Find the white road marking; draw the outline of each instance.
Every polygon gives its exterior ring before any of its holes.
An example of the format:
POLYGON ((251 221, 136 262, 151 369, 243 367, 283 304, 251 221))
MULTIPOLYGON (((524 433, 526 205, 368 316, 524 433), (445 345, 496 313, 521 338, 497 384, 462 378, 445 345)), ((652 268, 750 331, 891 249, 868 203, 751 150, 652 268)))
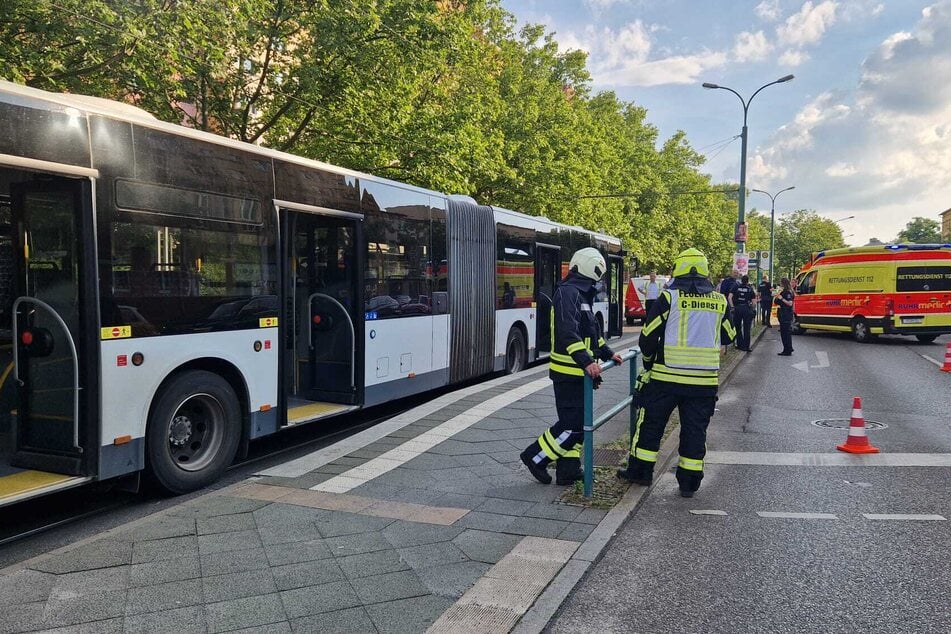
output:
POLYGON ((757 512, 757 515, 764 518, 806 519, 837 520, 836 514, 820 513, 795 512, 757 512))
POLYGON ((813 368, 827 368, 832 366, 830 365, 828 353, 824 351, 816 351, 815 353, 818 361, 818 365, 813 365, 809 367, 813 368))
POLYGON ((870 520, 885 520, 908 521, 946 521, 946 518, 940 515, 934 514, 863 514, 863 517, 870 520))
POLYGON ((929 361, 939 367, 943 367, 943 364, 937 360, 929 356, 924 354, 918 353, 921 357, 929 361))
POLYGON ((708 510, 698 509, 696 510, 689 510, 689 514, 700 515, 727 516, 727 512, 720 510, 708 510))
POLYGON ((805 373, 809 373, 809 361, 803 361, 798 363, 793 364, 792 367, 805 373))
POLYGON ((704 459, 705 464, 781 466, 814 466, 835 467, 839 466, 898 467, 951 467, 951 453, 902 453, 880 454, 812 453, 744 452, 714 451, 707 453, 704 459))

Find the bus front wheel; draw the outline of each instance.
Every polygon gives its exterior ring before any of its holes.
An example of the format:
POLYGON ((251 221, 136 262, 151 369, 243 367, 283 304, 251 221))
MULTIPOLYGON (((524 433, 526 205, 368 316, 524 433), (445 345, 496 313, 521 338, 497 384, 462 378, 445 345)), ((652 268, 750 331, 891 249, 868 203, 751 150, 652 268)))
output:
POLYGON ((168 493, 181 494, 201 488, 217 480, 234 459, 240 440, 240 411, 236 394, 229 383, 219 375, 207 371, 191 370, 179 374, 162 388, 150 414, 146 436, 146 461, 150 476, 157 486, 168 493))
POLYGON ((524 335, 521 329, 514 325, 510 330, 507 338, 505 358, 505 374, 513 374, 521 371, 527 366, 527 349, 524 335))

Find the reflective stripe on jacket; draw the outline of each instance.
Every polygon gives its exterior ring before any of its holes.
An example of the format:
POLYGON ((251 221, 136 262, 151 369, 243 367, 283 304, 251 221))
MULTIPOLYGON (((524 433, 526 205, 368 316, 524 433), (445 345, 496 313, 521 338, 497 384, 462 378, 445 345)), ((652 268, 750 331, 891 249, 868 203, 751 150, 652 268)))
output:
POLYGON ((550 372, 553 378, 557 375, 580 378, 584 376, 584 368, 595 361, 595 357, 605 360, 612 358, 613 352, 607 347, 592 306, 595 293, 593 282, 575 273, 570 273, 556 288, 552 301, 551 318, 552 347, 550 355, 550 372))

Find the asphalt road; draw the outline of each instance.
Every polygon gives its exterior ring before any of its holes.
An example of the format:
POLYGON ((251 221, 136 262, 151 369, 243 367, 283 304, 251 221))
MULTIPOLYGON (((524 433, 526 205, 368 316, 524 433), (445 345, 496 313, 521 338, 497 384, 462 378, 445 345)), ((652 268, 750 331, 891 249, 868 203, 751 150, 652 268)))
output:
POLYGON ((702 487, 694 499, 679 498, 671 469, 663 473, 644 503, 617 535, 602 558, 579 584, 548 627, 551 632, 951 632, 951 571, 947 564, 951 539, 951 466, 866 466, 863 458, 839 453, 834 447, 846 439, 846 429, 818 427, 812 421, 850 418, 853 396, 861 396, 865 418, 888 426, 867 432, 872 443, 895 461, 904 453, 920 454, 907 460, 917 465, 929 457, 951 465, 951 376, 920 355, 942 361, 948 336, 928 346, 906 338, 885 338, 862 346, 841 335, 811 334, 794 337, 794 357, 778 357, 778 333, 774 327, 744 361, 721 396, 708 436, 709 458, 728 451, 738 464, 708 464, 702 487), (751 463, 772 461, 761 452, 808 454, 798 467, 751 463), (846 466, 816 466, 816 453, 850 460, 846 466), (866 514, 913 515, 917 517, 867 518, 866 514), (778 518, 770 513, 809 515, 778 518))

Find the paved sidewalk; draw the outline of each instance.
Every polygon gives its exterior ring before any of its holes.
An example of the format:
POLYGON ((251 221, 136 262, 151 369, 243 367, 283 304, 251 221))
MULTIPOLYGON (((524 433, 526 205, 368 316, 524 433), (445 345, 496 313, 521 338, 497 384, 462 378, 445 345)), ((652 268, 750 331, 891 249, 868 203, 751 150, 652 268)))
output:
MULTIPOLYGON (((0 572, 0 632, 47 630, 62 632, 257 632, 506 632, 514 626, 604 518, 607 512, 557 503, 563 487, 536 484, 517 458, 520 451, 556 418, 547 365, 451 393, 336 445, 257 477, 0 572)), ((608 372, 595 400, 604 410, 627 394, 627 368, 608 372)))

